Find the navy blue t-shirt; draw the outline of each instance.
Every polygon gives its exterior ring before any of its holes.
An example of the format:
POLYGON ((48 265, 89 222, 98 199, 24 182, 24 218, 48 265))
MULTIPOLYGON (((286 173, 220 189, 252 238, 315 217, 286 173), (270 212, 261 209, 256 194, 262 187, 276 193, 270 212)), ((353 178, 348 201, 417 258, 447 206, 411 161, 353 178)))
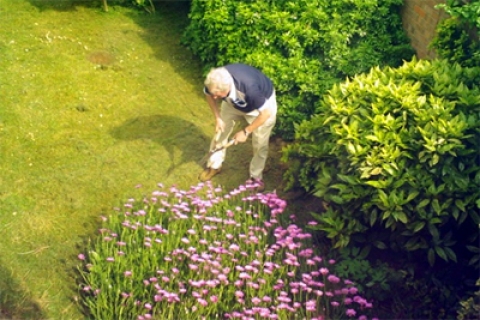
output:
POLYGON ((235 104, 232 105, 237 109, 246 113, 261 108, 267 100, 272 96, 274 89, 272 81, 258 69, 248 65, 239 63, 226 65, 225 67, 232 76, 236 90, 239 91, 245 95, 245 103, 235 104))

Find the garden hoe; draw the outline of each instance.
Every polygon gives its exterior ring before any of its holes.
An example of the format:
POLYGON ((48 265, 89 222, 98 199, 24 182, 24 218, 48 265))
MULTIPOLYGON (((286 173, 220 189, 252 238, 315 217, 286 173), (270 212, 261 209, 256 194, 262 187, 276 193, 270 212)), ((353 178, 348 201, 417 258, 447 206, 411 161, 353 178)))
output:
POLYGON ((217 146, 208 152, 208 154, 203 157, 201 161, 204 165, 206 160, 206 167, 199 176, 199 180, 204 181, 210 180, 214 175, 220 172, 222 162, 223 158, 221 151, 226 149, 231 146, 235 144, 235 139, 231 139, 229 142, 223 145, 217 146))

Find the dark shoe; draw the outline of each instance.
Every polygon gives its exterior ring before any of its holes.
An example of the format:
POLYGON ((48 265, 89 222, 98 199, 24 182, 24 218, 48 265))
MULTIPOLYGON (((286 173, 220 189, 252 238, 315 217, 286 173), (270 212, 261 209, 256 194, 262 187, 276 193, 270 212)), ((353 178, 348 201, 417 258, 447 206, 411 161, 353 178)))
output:
POLYGON ((265 184, 264 184, 263 180, 255 178, 251 178, 247 180, 246 184, 247 188, 250 188, 255 191, 260 193, 264 192, 265 188, 265 184))
POLYGON ((221 167, 218 169, 208 168, 204 169, 200 175, 198 177, 200 181, 204 182, 212 179, 212 177, 221 172, 221 167))

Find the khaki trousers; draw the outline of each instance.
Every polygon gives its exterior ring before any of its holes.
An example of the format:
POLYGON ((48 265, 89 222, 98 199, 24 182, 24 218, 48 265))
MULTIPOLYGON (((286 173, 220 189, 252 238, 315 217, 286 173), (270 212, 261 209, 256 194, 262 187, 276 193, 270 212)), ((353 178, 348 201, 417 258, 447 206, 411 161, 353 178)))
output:
MULTIPOLYGON (((268 155, 269 149, 269 141, 271 133, 276 121, 277 105, 275 91, 272 95, 266 102, 262 109, 269 109, 271 113, 270 117, 262 125, 252 132, 252 139, 253 155, 249 169, 250 177, 258 179, 263 179, 263 172, 268 155)), ((257 109, 249 113, 242 112, 236 109, 228 102, 222 100, 221 109, 221 117, 225 124, 225 129, 212 144, 219 145, 225 145, 234 128, 236 122, 244 119, 250 124, 257 118, 260 113, 257 109)), ((224 161, 226 154, 226 149, 222 150, 219 163, 224 161)))

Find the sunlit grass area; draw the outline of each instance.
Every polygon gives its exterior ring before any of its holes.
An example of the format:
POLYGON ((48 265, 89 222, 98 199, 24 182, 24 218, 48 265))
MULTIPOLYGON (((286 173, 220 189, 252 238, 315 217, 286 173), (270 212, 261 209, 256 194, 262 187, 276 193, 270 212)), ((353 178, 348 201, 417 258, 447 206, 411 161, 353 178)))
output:
MULTIPOLYGON (((213 128, 211 116, 201 94, 202 73, 200 65, 180 43, 180 36, 186 20, 188 2, 169 3, 163 1, 154 15, 132 9, 111 6, 108 13, 103 12, 100 2, 3 0, 0 9, 0 140, 0 164, 2 173, 0 177, 0 277, 0 316, 23 319, 71 319, 83 318, 72 299, 76 290, 73 274, 77 254, 85 239, 94 233, 98 225, 98 217, 129 197, 150 191, 159 182, 184 188, 196 183, 213 128)), ((232 172, 220 178, 219 183, 234 185, 244 181, 246 172, 232 172)), ((237 148, 238 161, 247 161, 248 154, 243 157, 246 146, 237 148)))

